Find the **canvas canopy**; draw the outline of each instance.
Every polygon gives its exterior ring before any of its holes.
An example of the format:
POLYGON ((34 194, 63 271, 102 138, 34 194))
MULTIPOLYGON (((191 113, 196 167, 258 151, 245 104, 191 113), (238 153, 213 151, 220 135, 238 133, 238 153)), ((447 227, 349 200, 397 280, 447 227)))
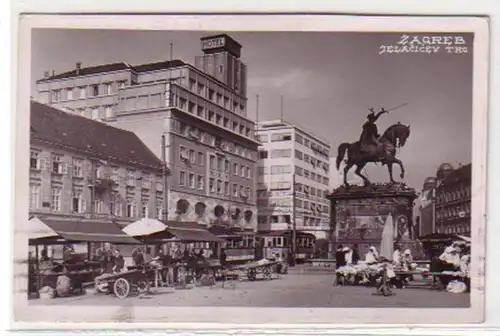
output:
POLYGON ((137 221, 130 224, 123 229, 123 232, 132 237, 146 236, 160 232, 164 231, 167 227, 167 225, 161 221, 156 219, 148 218, 142 218, 137 221))

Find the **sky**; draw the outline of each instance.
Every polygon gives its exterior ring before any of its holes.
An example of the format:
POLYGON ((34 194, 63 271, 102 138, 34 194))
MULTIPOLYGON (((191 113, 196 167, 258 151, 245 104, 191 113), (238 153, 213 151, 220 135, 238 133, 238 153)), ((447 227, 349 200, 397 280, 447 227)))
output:
MULTIPOLYGON (((443 51, 436 53, 379 53, 381 45, 396 45, 402 33, 296 32, 229 32, 230 36, 242 44, 242 59, 248 66, 248 118, 256 120, 256 96, 259 95, 259 120, 281 118, 281 97, 283 97, 283 118, 331 142, 334 155, 342 142, 353 142, 358 139, 370 108, 391 108, 406 103, 409 104, 381 117, 377 123, 381 135, 388 126, 398 122, 411 125, 411 134, 406 145, 398 151, 398 157, 403 161, 406 171, 405 182, 420 191, 426 177, 435 175, 440 163, 449 162, 455 167, 471 162, 472 142, 472 35, 464 35, 469 53, 451 54, 443 51)), ((36 80, 42 78, 45 71, 65 72, 74 69, 76 61, 82 62, 82 67, 124 61, 134 65, 169 59, 172 43, 174 58, 194 64, 194 56, 201 54, 199 38, 216 32, 184 31, 136 31, 69 29, 34 29, 32 36, 32 96, 36 97, 36 80)), ((369 163, 365 172, 372 182, 388 182, 387 168, 369 163)), ((395 179, 399 180, 399 167, 395 166, 395 179)))

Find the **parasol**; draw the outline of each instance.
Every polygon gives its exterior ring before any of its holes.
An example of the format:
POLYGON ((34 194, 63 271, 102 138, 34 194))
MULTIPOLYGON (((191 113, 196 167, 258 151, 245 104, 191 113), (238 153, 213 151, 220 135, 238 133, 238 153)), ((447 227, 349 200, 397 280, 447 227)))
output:
POLYGON ((149 235, 163 231, 167 228, 167 225, 160 221, 156 219, 148 218, 143 218, 139 220, 130 224, 121 230, 131 237, 141 236, 145 236, 149 235))
POLYGON ((389 214, 386 219, 382 233, 382 237, 380 251, 380 257, 384 257, 388 259, 388 260, 392 260, 393 255, 394 241, 394 226, 392 214, 389 214))

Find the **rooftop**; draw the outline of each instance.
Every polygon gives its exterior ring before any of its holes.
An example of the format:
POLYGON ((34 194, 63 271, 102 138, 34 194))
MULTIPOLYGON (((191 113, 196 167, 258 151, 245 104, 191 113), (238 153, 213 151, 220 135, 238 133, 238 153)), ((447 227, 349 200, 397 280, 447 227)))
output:
POLYGON ((73 70, 46 77, 37 81, 39 83, 46 81, 76 77, 102 73, 126 70, 130 70, 137 73, 153 71, 179 67, 187 64, 183 60, 162 61, 138 65, 131 65, 125 62, 114 63, 80 68, 75 67, 73 70))
POLYGON ((319 136, 314 134, 314 132, 308 130, 301 126, 299 126, 283 119, 272 119, 274 120, 257 121, 257 132, 283 128, 291 128, 296 129, 322 143, 322 145, 326 146, 330 149, 331 145, 329 141, 319 136))
POLYGON ((130 165, 140 166, 160 170, 163 166, 162 162, 140 139, 135 133, 107 125, 98 121, 67 113, 57 109, 32 100, 30 113, 31 117, 30 138, 43 141, 68 150, 77 152, 100 159, 108 159, 130 165))

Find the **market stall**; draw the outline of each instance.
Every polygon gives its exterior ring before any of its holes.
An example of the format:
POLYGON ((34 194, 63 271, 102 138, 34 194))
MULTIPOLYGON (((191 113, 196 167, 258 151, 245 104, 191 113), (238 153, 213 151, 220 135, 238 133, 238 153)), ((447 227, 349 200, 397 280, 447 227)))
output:
POLYGON ((28 225, 28 235, 29 245, 34 247, 35 251, 29 255, 29 283, 28 294, 34 293, 50 297, 71 295, 75 291, 82 291, 84 286, 89 283, 93 283, 95 277, 102 272, 102 267, 98 261, 93 260, 91 252, 91 243, 101 243, 140 244, 138 241, 124 234, 117 225, 111 222, 79 220, 67 220, 35 217, 30 218, 28 225), (62 246, 62 255, 58 259, 53 252, 49 254, 49 247, 62 246), (75 253, 74 245, 83 243, 87 245, 86 253, 75 253))
POLYGON ((157 259, 162 262, 162 267, 159 272, 161 280, 166 282, 167 285, 176 284, 183 286, 188 283, 195 282, 204 283, 214 281, 218 271, 221 267, 221 262, 215 257, 216 255, 213 250, 213 245, 222 243, 226 241, 210 232, 205 228, 197 223, 193 222, 162 221, 155 219, 144 218, 129 225, 123 229, 125 233, 138 239, 145 244, 155 246, 157 250, 157 259))

